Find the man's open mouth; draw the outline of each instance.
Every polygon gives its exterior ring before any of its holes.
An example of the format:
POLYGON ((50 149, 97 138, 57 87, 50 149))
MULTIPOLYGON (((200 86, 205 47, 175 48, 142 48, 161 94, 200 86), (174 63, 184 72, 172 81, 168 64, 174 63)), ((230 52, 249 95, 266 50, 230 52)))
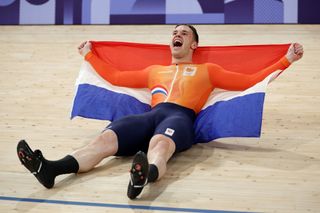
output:
POLYGON ((173 41, 173 47, 181 47, 183 44, 181 40, 177 40, 173 41))

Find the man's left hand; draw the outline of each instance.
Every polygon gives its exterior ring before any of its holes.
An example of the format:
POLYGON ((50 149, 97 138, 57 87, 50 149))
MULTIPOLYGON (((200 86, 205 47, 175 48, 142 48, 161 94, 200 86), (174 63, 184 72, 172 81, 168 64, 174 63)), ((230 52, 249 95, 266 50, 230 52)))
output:
POLYGON ((287 54, 286 55, 287 58, 290 63, 292 63, 302 58, 304 52, 303 50, 303 46, 301 44, 297 43, 292 43, 288 50, 287 54))

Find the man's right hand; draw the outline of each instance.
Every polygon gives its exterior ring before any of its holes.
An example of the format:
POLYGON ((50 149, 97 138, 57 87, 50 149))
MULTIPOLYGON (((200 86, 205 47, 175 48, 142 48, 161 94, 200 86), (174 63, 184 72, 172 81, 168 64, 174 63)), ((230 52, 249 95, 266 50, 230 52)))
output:
POLYGON ((81 43, 78 48, 79 54, 83 56, 83 57, 86 56, 87 53, 91 51, 91 47, 92 47, 91 43, 88 41, 84 41, 86 42, 81 43))

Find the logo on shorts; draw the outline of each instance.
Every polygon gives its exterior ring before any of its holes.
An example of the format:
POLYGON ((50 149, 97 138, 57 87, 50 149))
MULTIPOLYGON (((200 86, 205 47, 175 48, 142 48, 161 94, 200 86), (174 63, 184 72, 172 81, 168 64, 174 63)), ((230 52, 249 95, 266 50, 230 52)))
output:
POLYGON ((172 136, 174 133, 176 131, 170 128, 167 128, 165 132, 166 135, 172 136))

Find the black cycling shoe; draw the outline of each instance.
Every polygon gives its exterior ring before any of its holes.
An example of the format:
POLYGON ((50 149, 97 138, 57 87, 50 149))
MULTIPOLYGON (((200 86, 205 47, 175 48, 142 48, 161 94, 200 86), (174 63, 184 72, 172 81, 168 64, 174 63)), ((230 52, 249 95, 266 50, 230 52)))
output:
POLYGON ((141 151, 139 151, 134 157, 131 169, 130 170, 130 180, 128 185, 127 196, 131 199, 135 199, 142 191, 144 186, 147 185, 148 181, 149 165, 147 157, 145 153, 141 151))
POLYGON ((20 161, 38 180, 39 182, 47 188, 52 188, 54 184, 54 180, 47 180, 46 175, 40 173, 41 169, 43 166, 44 162, 44 158, 40 150, 36 150, 34 151, 30 148, 25 140, 22 140, 18 143, 17 148, 17 154, 20 161))

